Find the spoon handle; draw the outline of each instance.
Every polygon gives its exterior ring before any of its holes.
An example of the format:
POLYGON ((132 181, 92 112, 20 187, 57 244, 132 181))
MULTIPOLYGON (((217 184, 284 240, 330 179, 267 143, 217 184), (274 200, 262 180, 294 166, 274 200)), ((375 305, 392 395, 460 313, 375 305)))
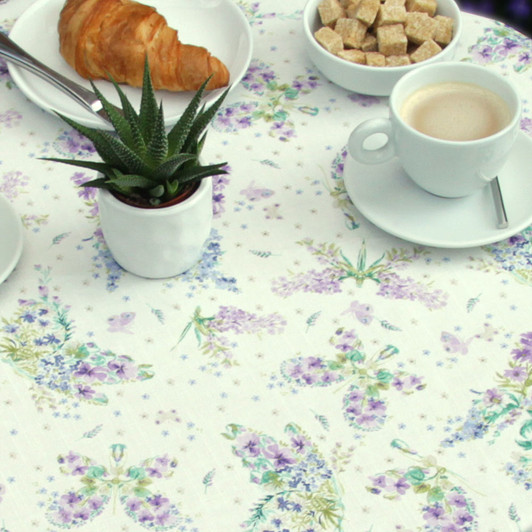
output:
POLYGON ((508 220, 502 194, 498 177, 497 176, 491 180, 490 185, 496 213, 497 217, 497 226, 500 230, 508 227, 508 220))
POLYGON ((101 116, 104 120, 108 121, 107 114, 103 111, 101 103, 93 92, 83 87, 48 67, 29 54, 8 37, 0 31, 0 57, 30 71, 56 87, 72 98, 88 110, 101 116))

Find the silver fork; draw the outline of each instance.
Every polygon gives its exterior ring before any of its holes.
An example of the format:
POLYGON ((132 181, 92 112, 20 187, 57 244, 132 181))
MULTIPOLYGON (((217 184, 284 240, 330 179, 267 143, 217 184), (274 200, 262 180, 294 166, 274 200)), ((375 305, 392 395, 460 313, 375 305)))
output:
MULTIPOLYGON (((0 57, 30 71, 55 86, 91 112, 97 114, 106 121, 109 122, 108 114, 103 110, 103 106, 94 93, 69 79, 43 64, 28 53, 19 46, 6 35, 0 32, 0 57)), ((122 112, 119 108, 113 106, 117 111, 122 112)))

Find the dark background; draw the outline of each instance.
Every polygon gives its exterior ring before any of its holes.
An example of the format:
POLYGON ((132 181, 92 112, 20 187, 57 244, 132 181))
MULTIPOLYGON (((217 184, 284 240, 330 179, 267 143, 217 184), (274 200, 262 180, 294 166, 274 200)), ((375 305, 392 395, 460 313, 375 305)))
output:
POLYGON ((457 0, 462 10, 468 12, 486 16, 498 20, 505 22, 516 29, 529 36, 532 36, 532 0, 457 0))

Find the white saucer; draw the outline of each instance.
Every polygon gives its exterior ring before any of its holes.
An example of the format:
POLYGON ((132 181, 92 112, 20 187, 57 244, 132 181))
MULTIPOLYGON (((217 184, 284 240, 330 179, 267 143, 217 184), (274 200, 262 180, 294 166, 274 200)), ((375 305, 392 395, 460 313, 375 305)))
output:
POLYGON ((15 267, 21 255, 23 246, 23 231, 20 218, 15 211, 7 199, 0 195, 0 284, 6 279, 15 267))
MULTIPOLYGON (((142 0, 146 4, 155 7, 166 19, 169 25, 178 30, 179 39, 184 43, 203 46, 225 63, 230 73, 231 89, 238 84, 246 72, 251 59, 252 41, 250 26, 241 9, 231 0, 142 0)), ((20 46, 43 63, 77 83, 90 89, 90 83, 81 77, 68 65, 59 53, 59 38, 57 28, 60 13, 65 0, 37 0, 19 17, 10 33, 10 37, 20 46)), ((9 71, 15 83, 28 98, 41 108, 50 112, 57 111, 89 127, 108 128, 112 127, 97 115, 93 114, 65 95, 61 91, 32 73, 8 62, 9 71)), ((181 115, 191 98, 191 93, 176 93, 158 90, 158 96, 163 102, 166 126, 173 125, 181 115)), ((119 106, 119 99, 112 84, 106 81, 97 81, 96 86, 112 102, 119 106)), ((123 85, 124 91, 137 110, 140 105, 140 89, 123 85)), ((204 100, 207 105, 221 94, 222 88, 208 93, 204 100)))
POLYGON ((496 226, 496 216, 489 186, 466 198, 448 199, 435 196, 418 187, 403 171, 396 158, 380 165, 366 165, 358 162, 348 155, 344 167, 344 181, 347 192, 355 207, 370 221, 384 231, 408 241, 424 245, 445 248, 464 248, 490 244, 507 238, 523 230, 532 223, 532 180, 530 176, 530 155, 532 151, 532 140, 520 132, 507 164, 498 176, 509 222, 508 228, 500 230, 496 226))

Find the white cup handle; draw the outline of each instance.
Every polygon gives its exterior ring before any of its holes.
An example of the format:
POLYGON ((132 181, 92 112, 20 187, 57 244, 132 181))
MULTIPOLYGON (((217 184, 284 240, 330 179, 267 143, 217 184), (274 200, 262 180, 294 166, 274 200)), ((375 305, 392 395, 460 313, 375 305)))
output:
POLYGON ((363 122, 354 129, 349 138, 348 143, 348 150, 351 156, 358 161, 367 164, 380 164, 392 158, 395 154, 392 138, 392 126, 390 120, 386 118, 375 118, 363 122), (365 142, 370 136, 381 133, 387 136, 387 140, 385 144, 379 148, 375 149, 368 149, 363 146, 365 142))

